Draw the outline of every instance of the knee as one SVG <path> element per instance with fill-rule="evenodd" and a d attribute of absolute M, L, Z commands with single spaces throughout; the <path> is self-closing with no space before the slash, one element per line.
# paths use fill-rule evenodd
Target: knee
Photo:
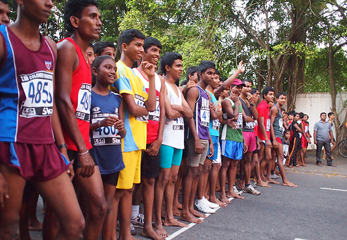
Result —
<path fill-rule="evenodd" d="M 176 175 L 172 175 L 170 178 L 170 183 L 175 184 L 178 178 L 178 174 L 174 174 Z"/>
<path fill-rule="evenodd" d="M 169 182 L 170 176 L 169 174 L 163 174 L 159 179 L 159 183 L 160 183 L 164 186 Z"/>
<path fill-rule="evenodd" d="M 91 204 L 90 212 L 94 219 L 102 220 L 105 216 L 108 209 L 108 205 L 105 199 L 104 195 L 96 195 L 98 196 L 94 196 L 94 198 Z"/>
<path fill-rule="evenodd" d="M 147 178 L 143 180 L 143 184 L 144 184 L 148 186 L 154 187 L 155 183 L 155 178 Z"/>
<path fill-rule="evenodd" d="M 67 233 L 64 235 L 71 237 L 71 239 L 77 239 L 81 236 L 82 232 L 85 227 L 85 220 L 82 214 L 78 215 L 80 216 L 75 216 L 72 218 L 65 221 L 64 219 L 64 223 L 61 223 L 61 227 L 64 232 Z"/>

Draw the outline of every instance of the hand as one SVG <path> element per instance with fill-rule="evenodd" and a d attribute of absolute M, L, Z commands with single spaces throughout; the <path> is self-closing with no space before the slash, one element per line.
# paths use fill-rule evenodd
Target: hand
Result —
<path fill-rule="evenodd" d="M 203 150 L 200 139 L 196 139 L 195 142 L 195 151 L 197 154 L 201 154 L 202 152 L 202 148 Z"/>
<path fill-rule="evenodd" d="M 9 197 L 8 190 L 8 186 L 6 181 L 1 173 L 0 174 L 0 208 L 4 208 L 4 201 L 5 197 L 7 200 Z"/>
<path fill-rule="evenodd" d="M 255 104 L 256 102 L 256 97 L 250 93 L 247 94 L 247 99 L 249 100 L 250 104 Z"/>
<path fill-rule="evenodd" d="M 183 110 L 183 106 L 179 105 L 171 105 L 172 109 L 178 111 L 178 112 L 182 112 Z"/>
<path fill-rule="evenodd" d="M 87 153 L 85 154 L 80 156 L 79 154 L 78 156 L 81 167 L 80 175 L 83 177 L 89 177 L 93 175 L 95 170 L 94 168 L 95 164 L 89 153 Z"/>
<path fill-rule="evenodd" d="M 196 83 L 193 81 L 188 81 L 187 85 L 186 86 L 187 89 L 191 89 L 189 88 L 194 87 L 196 86 Z"/>
<path fill-rule="evenodd" d="M 153 156 L 157 156 L 159 152 L 160 147 L 162 143 L 162 141 L 159 141 L 157 138 L 157 140 L 150 144 L 150 147 L 145 151 L 149 154 L 147 155 Z"/>
<path fill-rule="evenodd" d="M 235 103 L 239 101 L 239 98 L 235 93 L 231 92 L 230 95 L 230 99 Z"/>
<path fill-rule="evenodd" d="M 314 140 L 314 144 L 316 144 L 317 146 L 318 143 L 316 139 Z"/>
<path fill-rule="evenodd" d="M 114 126 L 118 129 L 119 133 L 120 132 L 124 131 L 124 124 L 123 120 L 119 119 L 115 122 Z"/>
<path fill-rule="evenodd" d="M 74 172 L 73 168 L 73 164 L 70 160 L 67 153 L 67 149 L 65 148 L 61 148 L 60 150 L 62 155 L 69 161 L 71 162 L 67 170 L 66 171 L 70 178 L 71 181 L 75 175 Z"/>
<path fill-rule="evenodd" d="M 307 138 L 307 141 L 310 145 L 311 143 L 311 142 L 310 138 Z"/>
<path fill-rule="evenodd" d="M 272 147 L 271 141 L 270 140 L 266 140 L 266 147 Z"/>
<path fill-rule="evenodd" d="M 246 143 L 244 143 L 243 148 L 243 153 L 247 153 L 248 149 L 248 147 Z"/>
<path fill-rule="evenodd" d="M 237 129 L 237 125 L 236 121 L 235 121 L 232 119 L 228 119 L 227 121 L 227 125 L 232 128 L 235 129 Z"/>
<path fill-rule="evenodd" d="M 144 65 L 143 70 L 148 77 L 151 78 L 149 77 L 154 77 L 155 75 L 156 66 L 152 64 L 147 61 L 143 61 L 142 63 L 143 67 Z"/>
<path fill-rule="evenodd" d="M 258 139 L 256 143 L 257 145 L 257 150 L 260 150 L 261 146 L 260 144 L 260 140 Z"/>
<path fill-rule="evenodd" d="M 210 153 L 209 152 L 208 157 L 212 157 L 214 153 L 214 150 L 213 143 L 212 141 L 209 145 Z"/>
<path fill-rule="evenodd" d="M 278 148 L 278 144 L 279 144 L 277 140 L 275 138 L 272 143 L 272 144 L 274 148 Z"/>
<path fill-rule="evenodd" d="M 113 116 L 108 116 L 108 117 L 100 121 L 100 126 L 112 126 L 117 122 L 118 118 L 119 117 Z"/>
<path fill-rule="evenodd" d="M 238 71 L 242 72 L 241 73 L 245 72 L 245 69 L 243 64 L 243 60 L 241 60 L 238 66 Z"/>

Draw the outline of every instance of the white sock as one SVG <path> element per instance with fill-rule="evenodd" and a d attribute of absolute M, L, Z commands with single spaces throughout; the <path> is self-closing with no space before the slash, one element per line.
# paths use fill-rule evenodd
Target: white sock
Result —
<path fill-rule="evenodd" d="M 139 214 L 140 205 L 132 205 L 132 208 L 131 219 L 136 219 Z"/>

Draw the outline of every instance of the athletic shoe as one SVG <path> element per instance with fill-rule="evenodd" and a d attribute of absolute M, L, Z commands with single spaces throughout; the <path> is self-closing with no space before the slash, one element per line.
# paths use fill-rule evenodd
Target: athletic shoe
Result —
<path fill-rule="evenodd" d="M 130 225 L 131 235 L 137 235 L 137 232 L 133 224 L 131 222 Z"/>
<path fill-rule="evenodd" d="M 248 187 L 245 187 L 243 191 L 247 193 L 249 193 L 255 195 L 260 195 L 261 193 L 257 190 L 254 189 L 252 185 L 248 185 Z"/>
<path fill-rule="evenodd" d="M 211 208 L 207 206 L 203 200 L 196 200 L 195 202 L 195 206 L 196 206 L 198 210 L 204 213 L 214 213 L 217 211 L 213 209 L 211 209 Z"/>
<path fill-rule="evenodd" d="M 253 188 L 257 188 L 257 186 L 256 182 L 255 182 L 251 180 L 250 183 L 253 187 Z"/>
<path fill-rule="evenodd" d="M 238 191 L 236 187 L 237 186 L 233 186 L 233 189 L 234 193 L 235 193 L 241 196 L 241 195 L 243 191 L 242 190 Z"/>
<path fill-rule="evenodd" d="M 218 204 L 214 203 L 213 203 L 209 201 L 204 197 L 202 199 L 207 206 L 213 209 L 215 209 L 220 208 Z"/>
<path fill-rule="evenodd" d="M 271 176 L 271 179 L 278 179 L 280 177 L 276 174 L 271 174 L 270 178 Z"/>
<path fill-rule="evenodd" d="M 131 223 L 134 225 L 136 225 L 142 227 L 144 226 L 144 216 L 143 214 L 139 214 L 135 219 L 131 219 Z"/>

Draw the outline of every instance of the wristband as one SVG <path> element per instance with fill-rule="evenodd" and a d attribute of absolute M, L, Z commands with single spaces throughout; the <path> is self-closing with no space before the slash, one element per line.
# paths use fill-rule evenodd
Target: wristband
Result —
<path fill-rule="evenodd" d="M 59 149 L 66 148 L 67 150 L 67 145 L 64 143 L 65 144 L 58 145 L 58 149 L 61 150 Z"/>
<path fill-rule="evenodd" d="M 86 152 L 82 153 L 78 153 L 78 156 L 82 156 L 88 153 L 89 151 L 88 149 Z"/>
<path fill-rule="evenodd" d="M 254 106 L 256 105 L 252 103 L 249 105 Z"/>

